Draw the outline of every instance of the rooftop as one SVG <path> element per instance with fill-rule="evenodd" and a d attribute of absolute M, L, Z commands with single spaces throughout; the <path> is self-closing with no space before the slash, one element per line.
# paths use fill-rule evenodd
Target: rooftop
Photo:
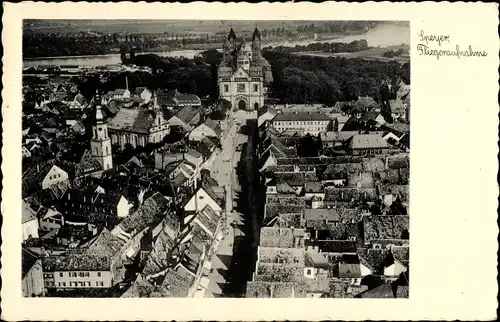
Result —
<path fill-rule="evenodd" d="M 312 111 L 308 112 L 304 111 L 295 111 L 293 112 L 283 112 L 278 114 L 273 120 L 273 122 L 278 121 L 331 121 L 331 119 L 324 113 L 317 111 Z"/>
<path fill-rule="evenodd" d="M 409 230 L 409 220 L 408 216 L 404 216 L 368 216 L 364 217 L 362 223 L 363 223 L 364 237 L 365 243 L 376 239 L 403 239 Z"/>

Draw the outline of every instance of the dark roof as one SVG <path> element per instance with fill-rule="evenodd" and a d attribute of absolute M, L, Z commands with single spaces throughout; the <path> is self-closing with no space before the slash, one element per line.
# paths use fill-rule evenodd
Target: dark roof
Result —
<path fill-rule="evenodd" d="M 175 114 L 176 117 L 186 124 L 189 124 L 200 112 L 198 107 L 189 106 L 185 106 Z"/>
<path fill-rule="evenodd" d="M 331 121 L 331 119 L 324 113 L 317 111 L 309 112 L 301 111 L 298 111 L 294 112 L 283 112 L 278 114 L 273 120 L 273 122 L 276 121 Z"/>
<path fill-rule="evenodd" d="M 22 277 L 23 279 L 26 275 L 39 259 L 35 254 L 28 250 L 23 247 L 22 250 Z"/>
<path fill-rule="evenodd" d="M 209 118 L 207 118 L 204 123 L 207 126 L 213 130 L 216 134 L 218 137 L 222 132 L 222 130 L 219 124 L 215 121 Z"/>
<path fill-rule="evenodd" d="M 356 243 L 355 241 L 339 240 L 318 240 L 317 243 L 318 247 L 322 252 L 329 253 L 356 253 L 357 248 Z"/>
<path fill-rule="evenodd" d="M 252 40 L 259 39 L 260 41 L 261 37 L 261 34 L 257 27 L 256 27 L 254 31 L 252 36 Z"/>
<path fill-rule="evenodd" d="M 376 239 L 399 239 L 403 238 L 405 234 L 409 232 L 409 220 L 408 216 L 392 216 L 388 215 L 386 216 L 365 216 L 362 221 L 363 225 L 364 237 L 365 242 L 369 242 Z"/>
<path fill-rule="evenodd" d="M 385 283 L 381 285 L 370 290 L 368 290 L 357 295 L 356 297 L 363 298 L 395 298 L 395 296 L 392 285 L 391 283 Z"/>
<path fill-rule="evenodd" d="M 141 206 L 133 213 L 125 218 L 118 226 L 125 232 L 140 231 L 152 224 L 158 223 L 165 218 L 170 218 L 170 223 L 176 227 L 180 227 L 180 222 L 174 213 L 165 216 L 165 212 L 168 211 L 169 201 L 159 193 L 156 193 L 145 200 Z"/>

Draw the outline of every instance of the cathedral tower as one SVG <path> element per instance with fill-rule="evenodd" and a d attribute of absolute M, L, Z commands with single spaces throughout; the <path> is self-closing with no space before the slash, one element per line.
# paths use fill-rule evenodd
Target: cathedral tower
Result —
<path fill-rule="evenodd" d="M 97 160 L 101 165 L 103 170 L 110 170 L 113 166 L 112 161 L 111 140 L 109 136 L 107 123 L 104 119 L 103 114 L 101 108 L 101 98 L 99 93 L 97 90 L 94 101 L 95 107 L 95 122 L 92 128 L 91 150 L 91 154 L 93 158 Z"/>

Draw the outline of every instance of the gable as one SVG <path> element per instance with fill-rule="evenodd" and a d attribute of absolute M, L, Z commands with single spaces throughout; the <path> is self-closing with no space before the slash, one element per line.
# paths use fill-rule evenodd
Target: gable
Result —
<path fill-rule="evenodd" d="M 196 211 L 196 210 L 200 211 L 206 207 L 208 205 L 215 211 L 220 211 L 222 210 L 218 203 L 202 188 L 200 188 L 189 200 L 184 207 L 185 212 L 186 211 Z"/>
<path fill-rule="evenodd" d="M 67 176 L 66 172 L 57 166 L 55 165 L 53 165 L 45 176 L 43 180 L 45 180 L 50 177 L 57 176 L 63 176 L 63 178 L 66 174 Z"/>
<path fill-rule="evenodd" d="M 240 67 L 233 73 L 232 77 L 239 78 L 248 78 L 249 76 L 249 74 L 241 67 Z"/>

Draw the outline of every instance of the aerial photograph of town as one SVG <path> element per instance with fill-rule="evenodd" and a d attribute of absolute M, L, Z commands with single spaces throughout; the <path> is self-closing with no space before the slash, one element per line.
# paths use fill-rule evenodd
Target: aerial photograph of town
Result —
<path fill-rule="evenodd" d="M 22 293 L 24 297 L 123 298 L 409 298 L 410 67 L 410 25 L 408 21 L 190 20 L 24 20 L 22 34 Z"/>

